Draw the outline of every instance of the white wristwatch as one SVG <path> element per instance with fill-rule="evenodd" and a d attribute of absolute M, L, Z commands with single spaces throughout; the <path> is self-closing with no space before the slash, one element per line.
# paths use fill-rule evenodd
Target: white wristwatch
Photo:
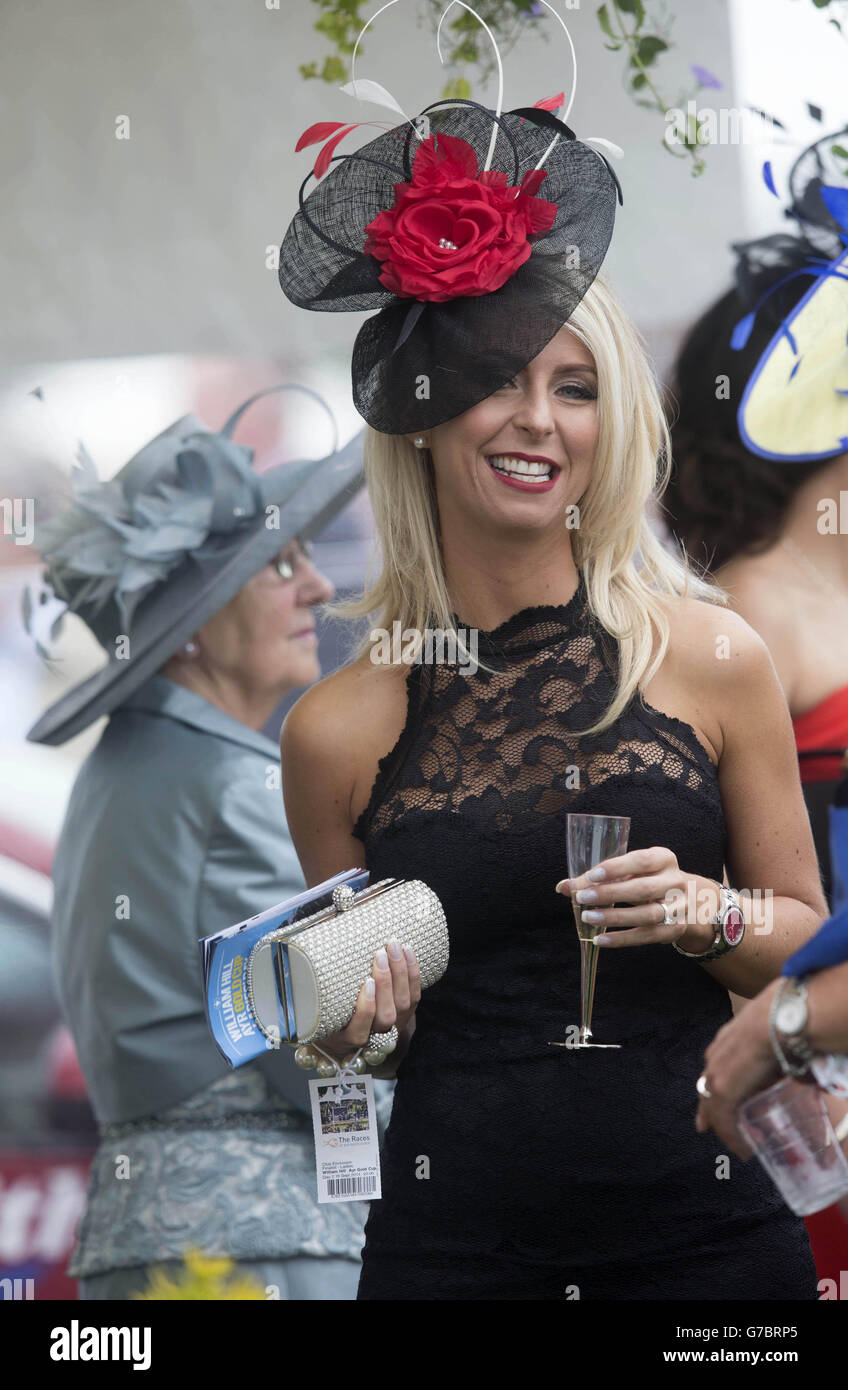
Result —
<path fill-rule="evenodd" d="M 814 1054 L 804 1035 L 808 1019 L 807 1000 L 807 987 L 803 980 L 785 975 L 775 994 L 769 1014 L 769 1031 L 773 1050 L 783 1072 L 788 1075 L 801 1076 L 808 1074 Z"/>

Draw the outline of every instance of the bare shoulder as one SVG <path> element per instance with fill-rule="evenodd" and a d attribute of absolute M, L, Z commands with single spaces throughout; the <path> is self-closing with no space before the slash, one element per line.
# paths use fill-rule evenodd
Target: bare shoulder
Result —
<path fill-rule="evenodd" d="M 767 643 L 748 621 L 730 607 L 693 597 L 663 596 L 661 602 L 669 620 L 668 660 L 682 679 L 693 682 L 701 691 L 709 691 L 715 699 L 733 699 L 751 687 L 749 683 L 777 679 Z"/>
<path fill-rule="evenodd" d="M 314 733 L 332 737 L 337 730 L 343 730 L 349 737 L 352 718 L 356 719 L 360 727 L 370 725 L 395 707 L 398 700 L 398 688 L 402 689 L 407 668 L 393 666 L 373 663 L 368 652 L 324 677 L 308 688 L 294 704 L 286 717 L 283 727 L 297 738 L 308 738 Z"/>
<path fill-rule="evenodd" d="M 287 713 L 280 735 L 282 761 L 296 759 L 305 766 L 333 769 L 335 777 L 344 783 L 345 797 L 353 824 L 368 801 L 379 761 L 397 742 L 406 720 L 406 678 L 409 667 L 373 663 L 367 653 L 324 677 L 306 690 Z"/>
<path fill-rule="evenodd" d="M 717 765 L 720 761 L 731 730 L 737 725 L 740 712 L 751 708 L 751 696 L 778 684 L 768 649 L 762 639 L 744 619 L 724 605 L 689 596 L 656 595 L 669 623 L 668 647 L 661 666 L 644 692 L 645 698 L 656 707 L 691 724 Z"/>
<path fill-rule="evenodd" d="M 737 658 L 756 658 L 757 653 L 767 650 L 762 638 L 749 622 L 731 607 L 690 596 L 657 595 L 669 621 L 669 653 L 687 664 L 693 664 L 699 671 L 706 665 Z"/>

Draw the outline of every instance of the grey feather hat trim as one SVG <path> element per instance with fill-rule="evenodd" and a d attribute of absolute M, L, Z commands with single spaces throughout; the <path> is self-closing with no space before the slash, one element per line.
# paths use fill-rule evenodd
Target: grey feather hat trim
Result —
<path fill-rule="evenodd" d="M 36 543 L 44 564 L 45 596 L 55 596 L 85 622 L 107 654 L 106 664 L 55 702 L 26 734 L 29 741 L 58 746 L 119 706 L 295 537 L 306 541 L 320 533 L 363 487 L 363 431 L 324 458 L 286 463 L 259 475 L 252 468 L 253 451 L 231 439 L 236 423 L 253 402 L 275 390 L 304 389 L 327 409 L 324 399 L 305 388 L 285 385 L 258 392 L 238 408 L 219 432 L 211 431 L 193 414 L 179 419 L 141 449 L 112 480 L 101 482 L 84 448 L 80 453 L 73 501 L 58 514 L 41 523 L 36 515 Z M 24 624 L 31 629 L 32 595 L 24 601 Z"/>

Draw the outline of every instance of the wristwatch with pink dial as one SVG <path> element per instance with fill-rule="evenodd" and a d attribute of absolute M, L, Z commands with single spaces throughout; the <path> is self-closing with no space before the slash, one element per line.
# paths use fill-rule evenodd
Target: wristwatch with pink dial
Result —
<path fill-rule="evenodd" d="M 719 911 L 713 919 L 715 934 L 712 945 L 703 952 L 697 953 L 684 951 L 675 941 L 674 947 L 680 954 L 688 958 L 704 962 L 721 958 L 740 945 L 744 936 L 745 924 L 740 905 L 740 899 L 737 891 L 722 884 L 716 884 L 720 892 Z"/>

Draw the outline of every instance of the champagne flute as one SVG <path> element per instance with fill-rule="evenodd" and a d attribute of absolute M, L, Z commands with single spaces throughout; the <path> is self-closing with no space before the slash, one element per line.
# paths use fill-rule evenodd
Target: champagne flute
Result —
<path fill-rule="evenodd" d="M 574 881 L 602 861 L 626 854 L 630 827 L 630 818 L 598 815 L 568 813 L 567 818 L 567 856 L 569 877 Z M 571 899 L 580 946 L 581 960 L 581 1022 L 578 1042 L 557 1044 L 568 1046 L 618 1048 L 621 1044 L 597 1043 L 592 1041 L 591 1023 L 599 947 L 595 943 L 595 937 L 604 931 L 603 925 L 584 923 L 581 906 L 576 900 L 576 894 L 572 891 Z"/>

